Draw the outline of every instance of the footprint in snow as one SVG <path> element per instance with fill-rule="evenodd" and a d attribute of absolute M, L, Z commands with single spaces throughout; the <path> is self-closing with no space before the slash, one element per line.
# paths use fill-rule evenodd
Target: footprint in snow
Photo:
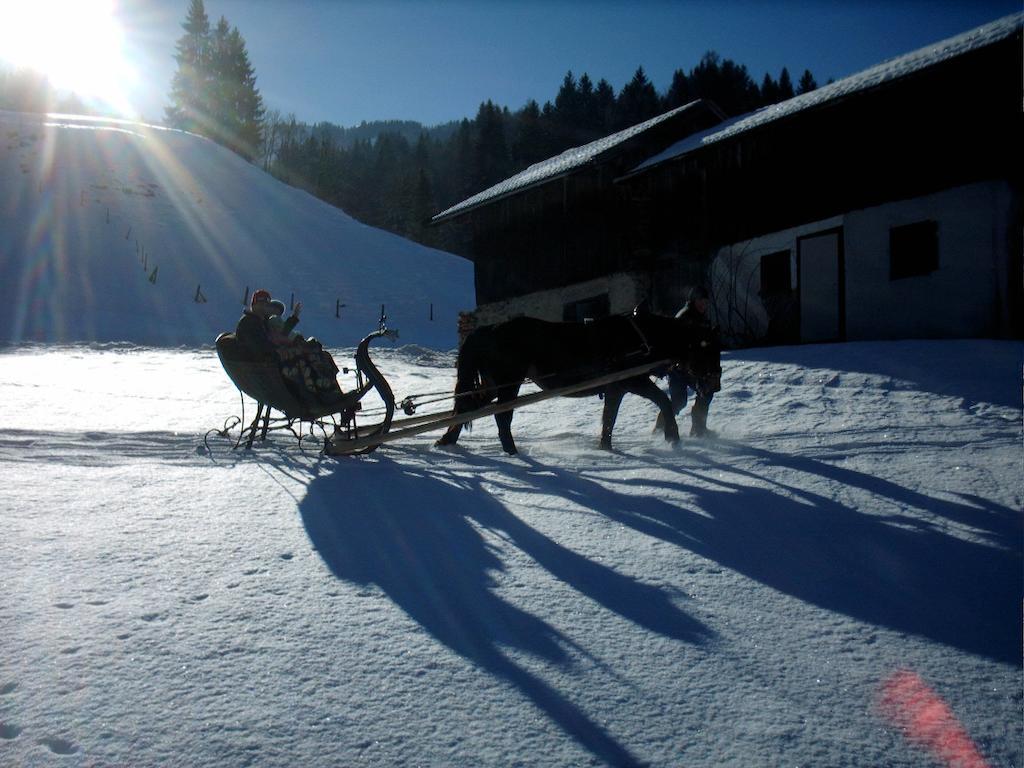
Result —
<path fill-rule="evenodd" d="M 18 737 L 22 733 L 23 729 L 17 725 L 0 722 L 0 739 L 8 740 L 12 740 Z"/>
<path fill-rule="evenodd" d="M 0 686 L 0 695 L 6 695 L 11 693 L 18 688 L 18 684 L 14 682 L 9 682 Z"/>
<path fill-rule="evenodd" d="M 48 737 L 41 739 L 36 742 L 47 747 L 54 753 L 61 755 L 69 755 L 78 752 L 78 747 L 73 743 L 64 739 L 52 737 Z"/>

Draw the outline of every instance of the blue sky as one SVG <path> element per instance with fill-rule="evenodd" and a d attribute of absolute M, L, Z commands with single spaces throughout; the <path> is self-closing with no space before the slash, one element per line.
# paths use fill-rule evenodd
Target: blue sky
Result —
<path fill-rule="evenodd" d="M 380 0 L 373 2 L 329 0 L 205 0 L 212 24 L 222 15 L 244 35 L 266 105 L 309 122 L 328 121 L 347 126 L 378 119 L 412 119 L 430 125 L 474 115 L 484 99 L 518 110 L 529 99 L 552 100 L 566 71 L 607 79 L 618 92 L 641 64 L 660 93 L 667 88 L 675 69 L 691 69 L 709 48 L 748 67 L 756 82 L 787 65 L 795 80 L 808 67 L 820 83 L 846 76 L 879 62 L 1022 9 L 1019 1 L 934 2 L 895 0 L 888 2 L 693 2 L 597 0 L 593 2 L 468 0 Z M 174 69 L 172 56 L 189 0 L 121 0 L 119 8 L 143 82 L 135 97 L 143 115 L 159 118 Z"/>

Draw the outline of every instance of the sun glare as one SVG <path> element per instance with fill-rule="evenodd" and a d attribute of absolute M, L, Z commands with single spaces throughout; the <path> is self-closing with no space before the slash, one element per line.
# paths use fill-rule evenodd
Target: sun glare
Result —
<path fill-rule="evenodd" d="M 13 67 L 31 69 L 44 74 L 55 88 L 74 93 L 83 98 L 100 101 L 120 109 L 130 108 L 126 94 L 135 76 L 134 69 L 123 53 L 123 34 L 115 14 L 113 0 L 0 0 L 0 58 Z"/>

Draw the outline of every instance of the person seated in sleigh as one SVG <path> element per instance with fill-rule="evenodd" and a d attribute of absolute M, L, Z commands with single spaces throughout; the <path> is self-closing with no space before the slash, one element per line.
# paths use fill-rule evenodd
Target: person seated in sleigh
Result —
<path fill-rule="evenodd" d="M 341 398 L 343 393 L 336 377 L 339 370 L 332 357 L 315 338 L 306 338 L 294 330 L 299 320 L 302 308 L 301 302 L 297 302 L 289 316 L 284 319 L 285 305 L 272 297 L 269 291 L 260 289 L 253 293 L 250 305 L 241 318 L 236 329 L 236 336 L 254 352 L 277 361 L 282 375 L 295 389 L 302 398 L 313 404 L 328 404 Z"/>

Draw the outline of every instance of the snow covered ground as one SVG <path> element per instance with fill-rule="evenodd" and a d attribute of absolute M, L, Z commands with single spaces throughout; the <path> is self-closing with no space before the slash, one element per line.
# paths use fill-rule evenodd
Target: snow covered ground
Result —
<path fill-rule="evenodd" d="M 238 411 L 239 401 L 211 351 L 114 345 L 9 347 L 0 351 L 0 562 L 0 764 L 15 766 L 563 766 L 599 764 L 677 766 L 1022 766 L 1022 344 L 990 341 L 921 341 L 750 350 L 725 355 L 723 385 L 710 413 L 717 440 L 686 440 L 676 452 L 650 433 L 654 415 L 647 401 L 626 397 L 612 454 L 597 450 L 598 400 L 553 400 L 517 413 L 513 426 L 521 456 L 502 455 L 492 420 L 478 423 L 455 450 L 434 449 L 427 434 L 358 458 L 330 459 L 302 453 L 279 435 L 253 452 L 233 451 L 221 440 L 206 454 L 202 435 Z M 448 354 L 384 346 L 374 357 L 399 396 L 450 388 L 454 363 Z"/>
<path fill-rule="evenodd" d="M 280 182 L 215 143 L 187 133 L 123 121 L 60 115 L 32 115 L 0 111 L 0 281 L 5 297 L 0 306 L 0 341 L 77 342 L 126 341 L 161 346 L 210 344 L 220 331 L 233 330 L 246 295 L 263 287 L 285 302 L 303 301 L 302 330 L 333 346 L 353 345 L 376 324 L 383 304 L 393 326 L 402 328 L 404 342 L 449 349 L 456 345 L 457 312 L 475 307 L 471 263 L 359 223 L 340 210 Z"/>

